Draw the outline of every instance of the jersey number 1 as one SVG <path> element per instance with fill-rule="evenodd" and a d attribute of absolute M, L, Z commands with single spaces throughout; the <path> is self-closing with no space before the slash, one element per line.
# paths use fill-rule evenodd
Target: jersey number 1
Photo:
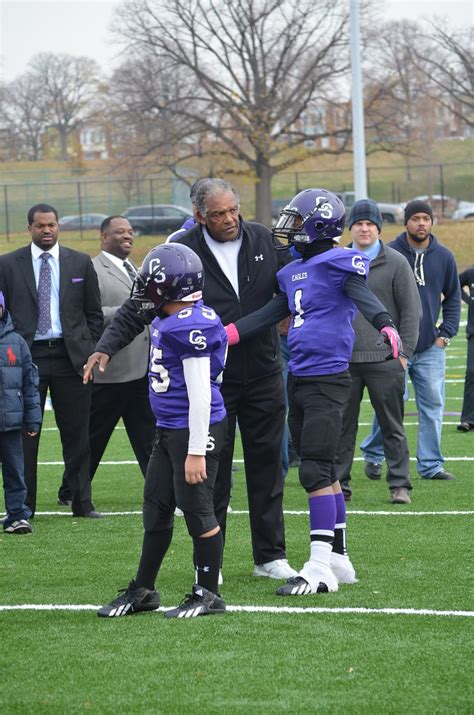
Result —
<path fill-rule="evenodd" d="M 293 328 L 297 328 L 301 326 L 304 322 L 304 311 L 301 304 L 303 292 L 302 289 L 297 289 L 294 294 L 295 312 L 293 323 Z"/>

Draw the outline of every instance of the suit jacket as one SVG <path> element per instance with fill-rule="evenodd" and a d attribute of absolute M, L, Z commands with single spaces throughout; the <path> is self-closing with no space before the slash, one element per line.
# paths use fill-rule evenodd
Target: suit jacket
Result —
<path fill-rule="evenodd" d="M 103 375 L 95 369 L 94 374 L 94 383 L 121 383 L 139 379 L 145 376 L 147 372 L 150 346 L 150 334 L 148 325 L 131 343 L 115 354 Z M 101 252 L 92 261 L 98 277 L 105 328 L 109 325 L 117 310 L 130 295 L 132 280 Z"/>
<path fill-rule="evenodd" d="M 72 364 L 80 376 L 83 372 L 83 366 L 92 352 L 102 332 L 103 322 L 98 281 L 91 259 L 87 254 L 61 246 L 59 250 L 60 280 L 60 317 L 65 345 Z M 37 291 L 33 269 L 30 243 L 29 245 L 0 257 L 0 290 L 4 291 L 6 306 L 10 313 L 15 329 L 31 347 L 37 327 L 39 312 Z"/>

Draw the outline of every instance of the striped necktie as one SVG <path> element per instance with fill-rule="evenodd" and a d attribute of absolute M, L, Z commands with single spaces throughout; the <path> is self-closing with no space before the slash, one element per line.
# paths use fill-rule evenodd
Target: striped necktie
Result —
<path fill-rule="evenodd" d="M 135 269 L 132 265 L 127 259 L 123 263 L 124 267 L 126 270 L 132 282 L 132 284 L 135 280 L 137 274 Z"/>

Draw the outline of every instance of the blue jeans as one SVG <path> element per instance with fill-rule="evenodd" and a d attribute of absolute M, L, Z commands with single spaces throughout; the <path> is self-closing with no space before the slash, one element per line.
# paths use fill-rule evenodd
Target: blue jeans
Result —
<path fill-rule="evenodd" d="M 414 390 L 418 414 L 418 435 L 416 456 L 417 460 L 417 470 L 421 477 L 428 479 L 444 469 L 444 458 L 441 452 L 441 436 L 445 399 L 445 375 L 446 357 L 444 348 L 434 345 L 430 348 L 420 353 L 414 353 L 408 362 L 408 371 Z M 384 458 L 382 435 L 376 417 L 374 417 L 371 434 L 362 442 L 361 447 L 365 461 L 381 464 Z M 405 399 L 409 398 L 407 389 Z"/>
<path fill-rule="evenodd" d="M 3 486 L 5 501 L 5 506 L 7 515 L 4 524 L 4 528 L 15 521 L 23 519 L 29 519 L 32 513 L 25 503 L 27 491 L 24 476 L 24 468 L 23 447 L 21 430 L 11 430 L 13 431 L 0 432 L 0 459 L 2 463 Z"/>

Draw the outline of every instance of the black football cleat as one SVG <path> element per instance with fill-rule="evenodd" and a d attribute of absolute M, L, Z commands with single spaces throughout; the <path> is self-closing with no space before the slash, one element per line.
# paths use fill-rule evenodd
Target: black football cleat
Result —
<path fill-rule="evenodd" d="M 117 617 L 135 614 L 141 612 L 154 611 L 158 609 L 160 605 L 160 594 L 155 590 L 151 591 L 145 588 L 137 586 L 135 581 L 131 580 L 126 589 L 119 589 L 121 595 L 108 604 L 99 609 L 96 614 L 100 617 Z"/>
<path fill-rule="evenodd" d="M 277 595 L 285 596 L 290 595 L 298 595 L 298 596 L 311 594 L 312 590 L 310 585 L 303 577 L 299 576 L 295 576 L 288 579 L 284 585 L 279 587 L 276 591 Z"/>
<path fill-rule="evenodd" d="M 197 584 L 192 586 L 192 593 L 187 595 L 181 604 L 175 608 L 165 612 L 165 617 L 170 618 L 191 618 L 201 616 L 220 614 L 225 613 L 226 609 L 224 601 L 219 595 L 212 592 Z"/>

